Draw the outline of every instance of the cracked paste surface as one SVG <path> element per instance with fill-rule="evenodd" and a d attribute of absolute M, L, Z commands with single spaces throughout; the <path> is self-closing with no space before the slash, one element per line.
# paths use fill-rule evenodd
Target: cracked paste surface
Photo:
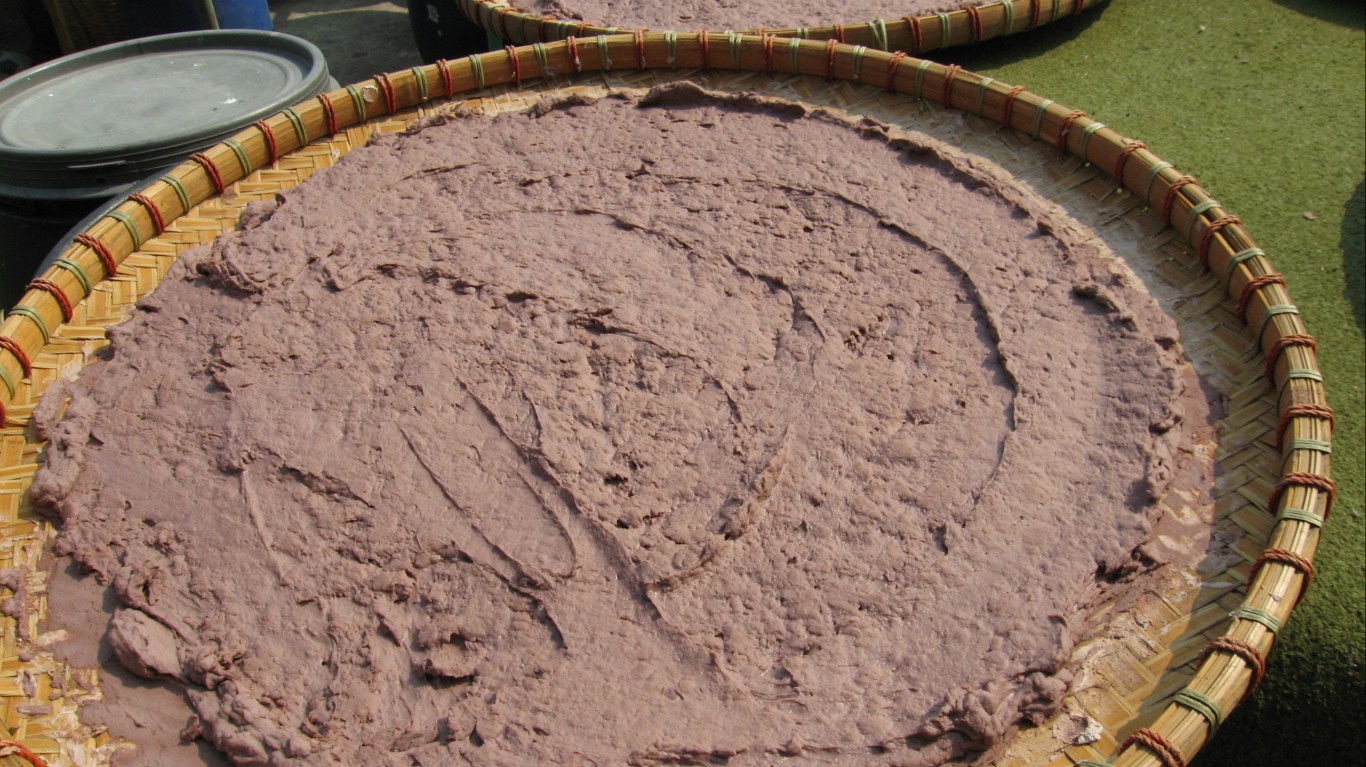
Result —
<path fill-rule="evenodd" d="M 891 20 L 911 16 L 922 16 L 957 10 L 967 5 L 987 5 L 987 0 L 966 3 L 961 0 L 851 0 L 837 3 L 821 0 L 678 0 L 667 2 L 663 0 L 515 0 L 509 5 L 537 16 L 553 19 L 584 22 L 621 28 L 742 30 L 832 26 L 839 24 L 864 23 L 878 19 Z"/>
<path fill-rule="evenodd" d="M 253 204 L 241 232 L 184 257 L 135 317 L 112 333 L 112 355 L 44 400 L 48 458 L 34 485 L 36 500 L 61 515 L 59 546 L 116 594 L 108 647 L 134 674 L 172 680 L 196 713 L 188 728 L 243 765 L 932 765 L 985 750 L 1015 726 L 1053 712 L 1070 679 L 1065 663 L 1099 579 L 1133 568 L 1167 481 L 1183 383 L 1172 324 L 1116 265 L 1050 222 L 1038 204 L 942 148 L 887 136 L 884 127 L 755 97 L 710 95 L 685 82 L 633 98 L 548 102 L 530 114 L 454 118 L 360 148 L 273 207 Z"/>

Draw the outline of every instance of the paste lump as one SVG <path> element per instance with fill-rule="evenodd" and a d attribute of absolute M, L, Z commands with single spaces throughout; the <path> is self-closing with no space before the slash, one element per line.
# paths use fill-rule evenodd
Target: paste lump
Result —
<path fill-rule="evenodd" d="M 837 4 L 825 0 L 514 0 L 510 5 L 537 16 L 566 21 L 580 21 L 619 28 L 741 30 L 831 26 L 839 24 L 863 23 L 877 19 L 898 19 L 908 16 L 922 16 L 958 10 L 966 5 L 986 5 L 987 0 L 966 3 L 962 0 L 846 0 Z"/>
<path fill-rule="evenodd" d="M 1133 567 L 1173 468 L 1169 454 L 1183 383 L 1170 322 L 1116 265 L 1049 222 L 1040 205 L 926 141 L 890 138 L 884 126 L 748 96 L 716 96 L 679 83 L 636 97 L 548 102 L 529 113 L 438 120 L 402 136 L 382 136 L 271 205 L 252 204 L 241 231 L 186 256 L 112 339 L 110 355 L 49 395 L 42 417 L 49 450 L 33 492 L 62 521 L 57 546 L 117 595 L 106 640 L 129 671 L 181 687 L 194 715 L 190 729 L 240 765 L 933 765 L 983 752 L 1019 724 L 1048 716 L 1069 684 L 1066 660 L 1097 582 Z"/>

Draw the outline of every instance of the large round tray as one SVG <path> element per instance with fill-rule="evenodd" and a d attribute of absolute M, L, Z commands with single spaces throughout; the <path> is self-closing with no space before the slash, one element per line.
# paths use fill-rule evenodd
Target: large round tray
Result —
<path fill-rule="evenodd" d="M 29 427 L 35 401 L 53 380 L 73 373 L 106 344 L 106 328 L 123 320 L 139 297 L 152 290 L 179 254 L 233 228 L 244 205 L 296 185 L 377 133 L 403 130 L 417 120 L 461 106 L 492 112 L 529 107 L 544 96 L 648 85 L 681 76 L 673 67 L 748 70 L 691 72 L 708 87 L 754 91 L 843 109 L 924 133 L 1002 167 L 1015 181 L 1056 204 L 1126 260 L 1181 328 L 1183 348 L 1205 383 L 1230 403 L 1211 451 L 1221 478 L 1213 508 L 1174 509 L 1174 513 L 1211 514 L 1214 546 L 1195 569 L 1159 571 L 1151 600 L 1101 605 L 1092 616 L 1105 627 L 1075 649 L 1079 676 L 1062 715 L 1089 716 L 1104 726 L 1096 742 L 1068 745 L 1048 725 L 1023 731 L 995 755 L 1000 765 L 1112 765 L 1120 767 L 1185 764 L 1259 680 L 1275 637 L 1313 575 L 1312 560 L 1335 493 L 1328 465 L 1332 426 L 1315 349 L 1281 279 L 1240 223 L 1194 182 L 1135 142 L 1074 111 L 1026 91 L 950 66 L 833 43 L 721 34 L 638 33 L 520 48 L 378 76 L 287 110 L 198 155 L 130 198 L 88 229 L 0 325 L 0 512 L 6 516 L 2 567 L 28 568 L 18 640 L 7 633 L 0 692 L 7 712 L 0 735 L 34 763 L 68 764 L 102 751 L 109 740 L 79 726 L 72 694 L 92 686 L 88 675 L 61 666 L 40 646 L 46 605 L 40 563 L 54 530 L 32 515 L 25 494 L 43 451 Z M 576 78 L 525 91 L 524 82 L 553 72 Z"/>
<path fill-rule="evenodd" d="M 980 42 L 1001 36 L 1023 32 L 1081 12 L 1102 2 L 1098 0 L 975 0 L 962 3 L 959 9 L 938 14 L 908 15 L 894 19 L 849 19 L 847 23 L 816 27 L 795 27 L 745 30 L 749 34 L 834 41 L 888 51 L 904 51 L 916 55 L 933 50 Z M 525 44 L 632 31 L 596 23 L 583 23 L 544 18 L 518 9 L 519 0 L 455 0 L 468 18 L 490 33 L 508 41 Z"/>

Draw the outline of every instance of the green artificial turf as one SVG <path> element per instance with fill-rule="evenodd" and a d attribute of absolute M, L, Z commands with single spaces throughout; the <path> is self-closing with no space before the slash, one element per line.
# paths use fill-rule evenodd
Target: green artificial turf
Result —
<path fill-rule="evenodd" d="M 1363 681 L 1366 544 L 1363 537 L 1363 383 L 1366 379 L 1363 296 L 1366 145 L 1366 11 L 1359 0 L 1113 0 L 1085 16 L 972 48 L 940 53 L 942 58 L 1052 98 L 1147 144 L 1152 151 L 1193 176 L 1243 222 L 1286 278 L 1292 295 L 1318 342 L 1330 400 L 1337 416 L 1332 469 L 1340 491 L 1318 555 L 1316 583 L 1279 638 L 1269 662 L 1268 679 L 1256 696 L 1236 713 L 1195 760 L 1195 767 L 1261 767 L 1366 764 L 1366 686 Z"/>

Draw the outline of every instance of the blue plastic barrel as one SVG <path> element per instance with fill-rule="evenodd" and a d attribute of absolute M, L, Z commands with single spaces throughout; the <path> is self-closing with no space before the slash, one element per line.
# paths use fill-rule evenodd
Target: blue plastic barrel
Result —
<path fill-rule="evenodd" d="M 214 28 L 203 0 L 119 0 L 119 6 L 127 36 L 132 38 L 183 32 L 205 31 Z M 267 0 L 213 0 L 212 5 L 218 28 L 272 31 L 273 27 Z"/>
<path fill-rule="evenodd" d="M 250 29 L 266 31 L 273 31 L 273 26 L 267 0 L 212 0 L 220 29 Z"/>

